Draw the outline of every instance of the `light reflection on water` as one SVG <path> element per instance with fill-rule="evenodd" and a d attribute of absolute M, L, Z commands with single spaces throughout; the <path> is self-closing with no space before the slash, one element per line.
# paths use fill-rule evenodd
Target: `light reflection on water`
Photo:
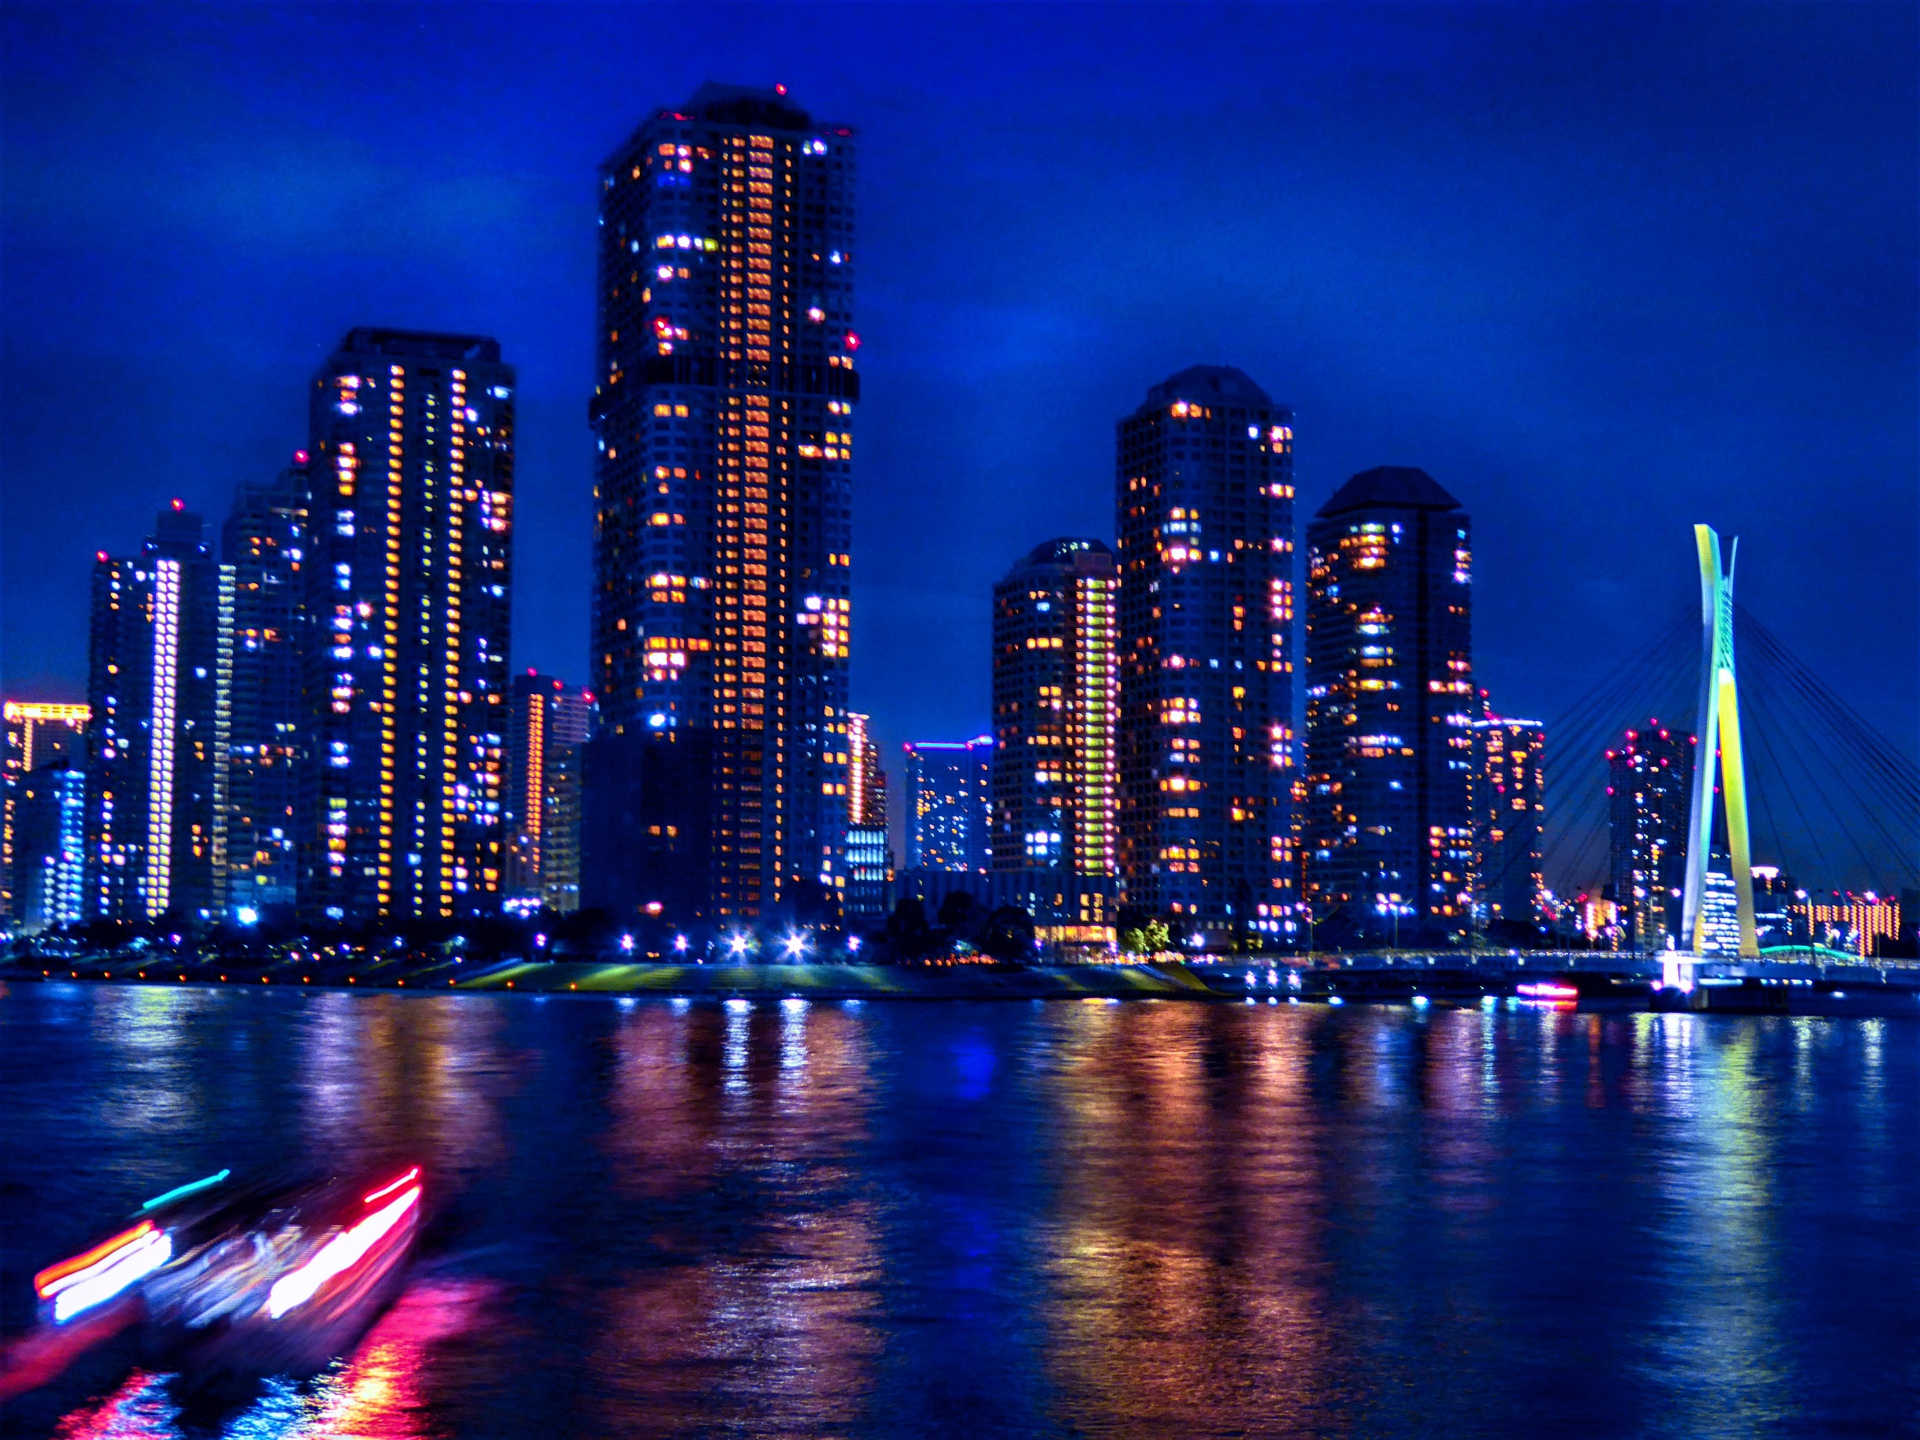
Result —
<path fill-rule="evenodd" d="M 22 985 L 0 999 L 0 1071 L 6 1094 L 3 1328 L 28 1324 L 23 1274 L 81 1246 L 142 1198 L 202 1172 L 406 1152 L 426 1163 L 439 1204 L 415 1281 L 353 1355 L 317 1383 L 276 1386 L 210 1422 L 180 1415 L 172 1391 L 116 1341 L 13 1409 L 7 1433 L 88 1436 L 768 1435 L 1815 1434 L 1912 1422 L 1916 1388 L 1908 1337 L 1920 1331 L 1920 1028 L 1897 1022 L 1192 1004 L 700 1004 Z"/>

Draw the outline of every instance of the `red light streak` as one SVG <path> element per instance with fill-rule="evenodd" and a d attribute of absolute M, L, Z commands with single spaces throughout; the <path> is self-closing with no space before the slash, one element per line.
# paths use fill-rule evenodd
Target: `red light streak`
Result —
<path fill-rule="evenodd" d="M 42 1299 L 48 1298 L 60 1288 L 59 1281 L 91 1266 L 107 1256 L 154 1231 L 155 1227 L 151 1221 L 143 1221 L 134 1227 L 100 1244 L 87 1252 L 39 1272 L 34 1278 L 35 1293 Z"/>
<path fill-rule="evenodd" d="M 417 1179 L 420 1173 L 419 1167 L 415 1166 L 405 1174 L 381 1189 L 363 1197 L 363 1203 L 370 1204 Z"/>

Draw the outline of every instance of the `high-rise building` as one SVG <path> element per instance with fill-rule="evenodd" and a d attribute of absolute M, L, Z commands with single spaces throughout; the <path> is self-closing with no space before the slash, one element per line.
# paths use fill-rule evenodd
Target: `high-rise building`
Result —
<path fill-rule="evenodd" d="M 63 755 L 20 776 L 16 791 L 16 921 L 21 932 L 33 933 L 84 919 L 85 879 L 85 774 L 78 760 Z"/>
<path fill-rule="evenodd" d="M 852 411 L 859 397 L 852 310 L 854 147 L 847 127 L 817 125 L 780 90 L 707 85 L 687 103 L 652 114 L 602 167 L 596 391 L 589 412 L 598 447 L 593 667 L 602 720 L 589 799 L 627 818 L 594 836 L 685 826 L 698 810 L 707 853 L 699 893 L 685 888 L 691 857 L 659 857 L 699 918 L 836 915 L 845 880 Z M 629 847 L 589 866 L 608 886 L 596 903 L 624 904 L 667 883 L 640 847 Z M 641 793 L 676 804 L 674 815 L 653 815 Z"/>
<path fill-rule="evenodd" d="M 16 784 L 33 770 L 62 758 L 83 760 L 88 708 L 82 704 L 7 701 L 4 705 L 4 788 L 0 788 L 0 918 L 20 919 L 23 913 L 16 902 L 14 877 Z"/>
<path fill-rule="evenodd" d="M 1174 918 L 1182 934 L 1214 938 L 1252 930 L 1280 932 L 1294 908 L 1292 837 L 1289 809 L 1292 736 L 1293 501 L 1291 413 L 1235 368 L 1199 366 L 1151 388 L 1144 403 L 1118 426 L 1118 516 L 1120 588 L 1119 859 L 1131 905 Z"/>
<path fill-rule="evenodd" d="M 991 865 L 995 872 L 1038 870 L 1105 876 L 1116 874 L 1117 756 L 1116 752 L 1118 575 L 1111 549 L 1099 540 L 1059 539 L 1037 546 L 994 587 L 992 686 L 995 734 L 990 789 L 992 814 Z"/>
<path fill-rule="evenodd" d="M 224 805 L 226 701 L 223 614 L 231 604 L 231 579 L 204 541 L 202 519 L 175 500 L 137 556 L 115 558 L 99 552 L 92 573 L 89 672 L 85 910 L 88 917 L 135 922 L 171 917 L 190 922 L 215 919 L 225 906 Z"/>
<path fill-rule="evenodd" d="M 593 695 L 531 670 L 513 678 L 507 813 L 510 847 L 506 895 L 567 914 L 580 908 L 581 752 L 592 730 Z"/>
<path fill-rule="evenodd" d="M 228 731 L 225 752 L 225 816 L 228 908 L 238 915 L 296 903 L 298 867 L 296 837 L 300 782 L 300 734 L 304 720 L 305 556 L 309 486 L 307 451 L 299 451 L 274 481 L 241 483 L 222 533 L 222 559 L 231 574 L 231 609 L 222 638 L 229 658 Z"/>
<path fill-rule="evenodd" d="M 1538 916 L 1543 888 L 1544 765 L 1545 727 L 1538 721 L 1494 715 L 1489 711 L 1472 723 L 1476 743 L 1473 777 L 1477 847 L 1476 898 L 1488 921 L 1533 923 Z"/>
<path fill-rule="evenodd" d="M 306 551 L 306 711 L 299 836 L 302 911 L 313 920 L 450 917 L 497 911 L 505 861 L 504 794 L 514 455 L 514 371 L 501 362 L 498 342 L 482 337 L 355 328 L 315 376 L 310 399 L 311 502 Z"/>
<path fill-rule="evenodd" d="M 991 824 L 990 777 L 994 740 L 990 735 L 963 742 L 909 742 L 904 745 L 906 824 L 906 865 L 909 870 L 985 873 L 989 865 Z"/>
<path fill-rule="evenodd" d="M 1664 726 L 1654 717 L 1642 728 L 1626 730 L 1618 743 L 1607 752 L 1611 884 L 1622 928 L 1629 945 L 1638 950 L 1663 950 L 1668 936 L 1679 932 L 1691 806 L 1695 736 Z"/>
<path fill-rule="evenodd" d="M 1309 530 L 1306 695 L 1307 795 L 1303 863 L 1307 899 L 1316 917 L 1341 915 L 1341 928 L 1356 939 L 1427 945 L 1457 943 L 1468 938 L 1474 858 L 1470 522 L 1457 500 L 1420 469 L 1385 466 L 1355 475 L 1322 506 Z"/>

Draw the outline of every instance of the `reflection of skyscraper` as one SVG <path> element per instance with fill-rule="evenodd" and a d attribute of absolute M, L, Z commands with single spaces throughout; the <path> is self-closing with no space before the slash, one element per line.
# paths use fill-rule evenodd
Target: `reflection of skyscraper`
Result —
<path fill-rule="evenodd" d="M 306 563 L 306 729 L 299 841 L 302 909 L 313 919 L 449 917 L 497 909 L 505 857 L 502 819 L 513 508 L 514 376 L 492 338 L 355 328 L 321 368 L 310 395 L 311 511 Z"/>
<path fill-rule="evenodd" d="M 581 752 L 590 734 L 593 702 L 591 694 L 530 670 L 513 678 L 506 814 L 510 845 L 506 891 L 510 897 L 532 901 L 558 912 L 573 912 L 580 904 Z"/>
<path fill-rule="evenodd" d="M 78 762 L 83 758 L 88 709 L 86 705 L 7 701 L 4 706 L 5 751 L 4 756 L 4 790 L 0 790 L 0 918 L 20 918 L 21 912 L 16 904 L 14 875 L 16 783 L 37 768 L 66 757 Z"/>
<path fill-rule="evenodd" d="M 989 793 L 993 737 L 984 735 L 968 742 L 910 742 L 904 745 L 907 868 L 946 872 L 984 872 L 988 866 L 990 818 Z"/>
<path fill-rule="evenodd" d="M 1693 736 L 1662 727 L 1657 719 L 1650 719 L 1644 729 L 1627 729 L 1617 747 L 1607 752 L 1611 883 L 1622 926 L 1635 949 L 1664 949 L 1668 935 L 1677 931 L 1685 865 L 1695 747 Z"/>
<path fill-rule="evenodd" d="M 1289 771 L 1292 761 L 1292 415 L 1237 369 L 1201 365 L 1154 386 L 1141 406 L 1118 424 L 1117 494 L 1120 590 L 1119 861 L 1131 904 L 1176 916 L 1183 931 L 1279 930 L 1293 906 Z"/>
<path fill-rule="evenodd" d="M 1354 934 L 1424 944 L 1457 942 L 1467 937 L 1474 848 L 1470 552 L 1470 522 L 1458 502 L 1421 469 L 1382 466 L 1354 476 L 1321 507 L 1309 531 L 1306 706 L 1308 811 L 1304 831 L 1306 889 L 1315 905 L 1340 909 Z"/>
<path fill-rule="evenodd" d="M 813 919 L 837 910 L 846 830 L 852 409 L 859 396 L 851 328 L 854 152 L 848 128 L 818 126 L 782 93 L 708 84 L 689 103 L 652 114 L 602 167 L 596 390 L 590 413 L 598 448 L 593 664 L 604 724 L 589 794 L 608 803 L 608 841 L 630 822 L 644 834 L 703 813 L 709 851 L 697 915 L 754 917 L 786 903 Z M 642 853 L 631 848 L 591 860 L 608 887 L 602 904 L 658 886 L 619 868 Z M 675 815 L 655 815 L 647 806 L 671 796 Z M 615 796 L 614 780 L 640 788 Z"/>
<path fill-rule="evenodd" d="M 1485 907 L 1487 919 L 1530 923 L 1535 919 L 1543 884 L 1542 864 L 1544 727 L 1540 722 L 1489 714 L 1473 723 L 1476 744 L 1474 776 L 1475 823 L 1479 841 L 1477 900 Z"/>
<path fill-rule="evenodd" d="M 209 920 L 224 904 L 224 808 L 216 791 L 224 789 L 224 769 L 216 761 L 225 742 L 221 617 L 226 600 L 224 574 L 204 540 L 201 517 L 176 503 L 158 516 L 154 533 L 135 557 L 97 556 L 92 578 L 86 826 L 88 916 L 131 921 L 170 915 Z"/>
<path fill-rule="evenodd" d="M 295 904 L 297 888 L 296 812 L 299 795 L 299 736 L 303 720 L 304 558 L 308 496 L 307 453 L 301 450 L 274 482 L 241 484 L 222 533 L 222 556 L 231 574 L 232 603 L 224 639 L 230 664 L 228 734 L 224 755 L 228 904 L 232 909 Z"/>

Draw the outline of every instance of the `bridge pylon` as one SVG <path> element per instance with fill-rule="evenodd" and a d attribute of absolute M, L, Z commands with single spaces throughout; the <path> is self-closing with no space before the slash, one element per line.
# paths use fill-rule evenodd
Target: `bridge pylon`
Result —
<path fill-rule="evenodd" d="M 1738 540 L 1730 536 L 1723 569 L 1721 538 L 1710 526 L 1694 526 L 1701 574 L 1703 627 L 1702 671 L 1688 846 L 1683 897 L 1682 934 L 1691 953 L 1704 954 L 1707 929 L 1705 897 L 1713 831 L 1716 771 L 1724 801 L 1727 836 L 1736 895 L 1740 957 L 1757 959 L 1758 949 L 1752 882 L 1749 825 L 1734 652 L 1733 583 Z"/>

